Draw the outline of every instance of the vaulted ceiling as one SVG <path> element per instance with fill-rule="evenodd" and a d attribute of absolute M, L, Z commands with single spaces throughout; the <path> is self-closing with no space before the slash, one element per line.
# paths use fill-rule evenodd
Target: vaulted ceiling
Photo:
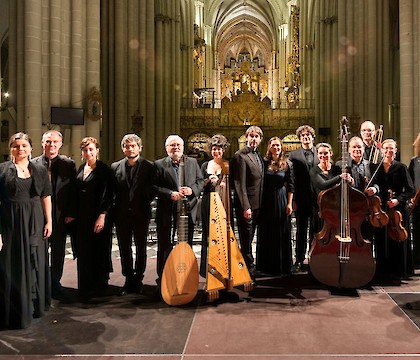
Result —
<path fill-rule="evenodd" d="M 205 5 L 207 12 L 208 25 L 213 26 L 213 42 L 214 48 L 218 53 L 219 62 L 228 64 L 230 58 L 238 59 L 240 52 L 249 52 L 252 59 L 258 57 L 262 66 L 271 67 L 271 55 L 272 51 L 277 49 L 278 43 L 279 26 L 288 22 L 288 0 L 206 0 Z"/>

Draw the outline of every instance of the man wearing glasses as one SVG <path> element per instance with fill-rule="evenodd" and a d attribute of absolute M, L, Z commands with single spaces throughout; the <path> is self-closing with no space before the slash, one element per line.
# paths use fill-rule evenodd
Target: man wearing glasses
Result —
<path fill-rule="evenodd" d="M 177 210 L 177 201 L 187 197 L 188 202 L 188 243 L 192 245 L 194 227 L 197 211 L 197 202 L 203 187 L 203 176 L 196 159 L 184 155 L 184 141 L 179 135 L 170 135 L 165 142 L 165 148 L 168 156 L 155 161 L 156 175 L 155 188 L 158 198 L 156 215 L 156 219 L 158 243 L 157 268 L 158 276 L 158 284 L 161 277 L 166 259 L 172 247 L 172 241 L 176 232 Z M 181 178 L 183 178 L 183 184 L 179 183 Z M 183 169 L 184 173 L 182 177 L 180 173 Z M 182 161 L 183 166 L 179 166 Z"/>
<path fill-rule="evenodd" d="M 375 125 L 370 120 L 366 120 L 361 124 L 360 131 L 361 137 L 364 144 L 364 151 L 363 158 L 367 160 L 371 159 L 370 158 L 371 153 L 374 149 L 373 148 L 375 145 L 375 138 L 376 132 Z"/>

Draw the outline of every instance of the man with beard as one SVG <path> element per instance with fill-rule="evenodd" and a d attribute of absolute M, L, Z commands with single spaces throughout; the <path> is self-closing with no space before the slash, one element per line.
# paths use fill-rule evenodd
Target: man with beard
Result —
<path fill-rule="evenodd" d="M 114 203 L 114 220 L 116 227 L 116 231 L 120 252 L 122 269 L 122 273 L 125 277 L 125 283 L 121 290 L 120 295 L 124 295 L 130 293 L 140 293 L 142 289 L 142 282 L 146 265 L 147 257 L 146 248 L 148 231 L 151 214 L 151 202 L 153 198 L 153 189 L 154 167 L 151 162 L 141 157 L 142 145 L 142 139 L 135 134 L 126 134 L 121 141 L 121 148 L 125 158 L 110 165 L 114 175 L 114 190 L 115 194 Z M 134 240 L 136 259 L 134 260 L 132 248 L 133 239 Z"/>
<path fill-rule="evenodd" d="M 165 142 L 165 146 L 168 156 L 155 161 L 156 175 L 155 188 L 158 198 L 157 204 L 156 219 L 158 243 L 157 269 L 159 284 L 167 256 L 172 248 L 172 242 L 175 236 L 177 217 L 177 205 L 179 200 L 187 197 L 188 205 L 188 242 L 192 246 L 193 234 L 197 211 L 197 201 L 203 188 L 203 176 L 196 159 L 184 155 L 184 141 L 179 135 L 170 135 Z M 183 176 L 184 183 L 179 183 L 181 168 L 184 172 Z M 183 166 L 179 166 L 182 161 Z"/>
<path fill-rule="evenodd" d="M 264 167 L 262 158 L 257 149 L 263 138 L 263 131 L 257 126 L 251 126 L 245 131 L 246 141 L 246 146 L 235 153 L 232 162 L 232 170 L 235 195 L 235 205 L 238 229 L 240 243 L 242 254 L 251 274 L 253 274 L 255 269 L 254 258 L 252 252 L 252 244 L 258 219 L 262 196 Z"/>

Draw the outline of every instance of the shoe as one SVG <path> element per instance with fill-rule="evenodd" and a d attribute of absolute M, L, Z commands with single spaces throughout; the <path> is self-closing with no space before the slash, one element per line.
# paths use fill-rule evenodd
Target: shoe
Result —
<path fill-rule="evenodd" d="M 297 273 L 301 271 L 303 266 L 303 263 L 298 261 L 296 261 L 293 266 L 292 271 L 292 273 Z"/>

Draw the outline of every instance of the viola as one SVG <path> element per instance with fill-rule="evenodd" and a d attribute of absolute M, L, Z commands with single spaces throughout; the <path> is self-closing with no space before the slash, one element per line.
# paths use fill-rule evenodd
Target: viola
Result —
<path fill-rule="evenodd" d="M 365 220 L 368 208 L 368 202 L 366 196 L 360 191 L 351 187 L 345 180 L 341 178 L 341 183 L 321 192 L 318 197 L 319 211 L 321 217 L 324 221 L 322 230 L 315 235 L 311 248 L 309 263 L 311 274 L 319 281 L 329 286 L 341 288 L 358 288 L 367 284 L 372 279 L 375 272 L 375 265 L 370 242 L 362 238 L 361 225 Z M 342 165 L 342 172 L 346 171 L 348 155 L 347 145 L 348 141 L 348 121 L 344 116 L 341 121 Z"/>
<path fill-rule="evenodd" d="M 391 239 L 398 242 L 401 242 L 406 240 L 408 236 L 408 232 L 402 225 L 403 220 L 402 213 L 394 208 L 388 208 L 387 213 L 389 220 L 387 227 L 388 234 Z M 388 191 L 389 197 L 390 201 L 394 195 L 391 189 Z"/>
<path fill-rule="evenodd" d="M 370 212 L 369 217 L 369 221 L 373 227 L 382 227 L 387 225 L 389 221 L 389 218 L 386 212 L 382 209 L 381 205 L 382 205 L 380 197 L 376 195 L 373 195 L 368 197 L 369 208 Z"/>

